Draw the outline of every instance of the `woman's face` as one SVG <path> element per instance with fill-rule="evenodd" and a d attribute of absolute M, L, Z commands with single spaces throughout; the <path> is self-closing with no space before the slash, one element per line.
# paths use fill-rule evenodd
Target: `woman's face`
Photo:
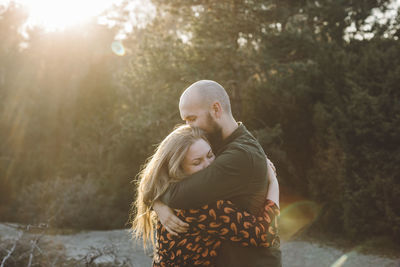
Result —
<path fill-rule="evenodd" d="M 186 154 L 182 164 L 182 168 L 185 174 L 189 175 L 199 171 L 205 168 L 213 161 L 215 157 L 209 144 L 203 139 L 199 139 L 193 143 L 189 148 Z"/>

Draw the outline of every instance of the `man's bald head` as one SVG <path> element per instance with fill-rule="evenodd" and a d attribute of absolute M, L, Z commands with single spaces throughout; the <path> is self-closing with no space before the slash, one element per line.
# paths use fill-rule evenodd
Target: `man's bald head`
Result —
<path fill-rule="evenodd" d="M 212 145 L 219 144 L 225 138 L 231 134 L 238 126 L 238 125 L 232 115 L 229 97 L 225 90 L 221 85 L 214 81 L 208 80 L 201 80 L 194 83 L 185 90 L 181 96 L 179 106 L 181 118 L 186 121 L 186 123 L 193 127 L 198 127 L 205 131 L 208 135 L 208 139 Z"/>
<path fill-rule="evenodd" d="M 191 85 L 185 90 L 181 96 L 180 101 L 180 106 L 191 105 L 195 105 L 207 109 L 216 102 L 219 102 L 222 108 L 224 113 L 231 114 L 231 107 L 229 97 L 227 93 L 223 87 L 218 83 L 214 81 L 208 80 L 201 80 L 196 82 Z"/>

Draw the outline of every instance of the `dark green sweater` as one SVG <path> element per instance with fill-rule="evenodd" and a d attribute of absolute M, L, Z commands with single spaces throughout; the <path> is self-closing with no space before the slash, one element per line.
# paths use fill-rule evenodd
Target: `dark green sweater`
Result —
<path fill-rule="evenodd" d="M 218 148 L 213 148 L 216 153 L 216 159 L 206 168 L 185 178 L 185 179 L 177 183 L 171 185 L 161 198 L 163 202 L 172 208 L 181 209 L 187 209 L 194 208 L 223 199 L 229 199 L 239 207 L 257 216 L 262 213 L 263 207 L 268 188 L 266 157 L 262 148 L 258 142 L 245 127 L 243 124 L 239 123 L 239 127 L 227 138 L 223 142 Z M 281 266 L 281 257 L 279 248 L 263 248 L 241 247 L 237 244 L 229 242 L 224 242 L 220 251 L 217 262 L 217 266 Z"/>

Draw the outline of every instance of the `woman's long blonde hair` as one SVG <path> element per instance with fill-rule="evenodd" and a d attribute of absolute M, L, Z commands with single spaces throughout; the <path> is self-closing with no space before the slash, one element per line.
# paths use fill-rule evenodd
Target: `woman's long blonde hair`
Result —
<path fill-rule="evenodd" d="M 133 204 L 136 209 L 136 214 L 130 214 L 134 216 L 132 224 L 133 237 L 138 238 L 143 237 L 144 247 L 150 239 L 154 247 L 154 239 L 154 227 L 156 222 L 155 215 L 151 208 L 155 200 L 165 192 L 171 183 L 179 181 L 185 176 L 182 169 L 181 165 L 188 149 L 194 142 L 200 139 L 204 139 L 208 142 L 203 131 L 198 128 L 193 128 L 188 125 L 181 125 L 174 129 L 158 146 L 153 156 L 149 158 L 141 171 L 138 175 L 137 199 Z"/>

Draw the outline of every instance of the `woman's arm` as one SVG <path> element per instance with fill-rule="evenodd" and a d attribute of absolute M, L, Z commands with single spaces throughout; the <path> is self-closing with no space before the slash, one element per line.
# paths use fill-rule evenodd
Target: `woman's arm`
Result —
<path fill-rule="evenodd" d="M 279 209 L 274 202 L 266 199 L 264 212 L 263 216 L 257 217 L 236 207 L 232 202 L 224 200 L 220 200 L 212 204 L 203 206 L 199 209 L 193 209 L 182 212 L 178 212 L 178 216 L 190 224 L 193 230 L 200 229 L 203 235 L 209 235 L 221 240 L 227 240 L 240 243 L 243 246 L 270 247 L 273 242 L 277 237 L 277 231 L 275 222 L 275 218 L 279 213 Z"/>

